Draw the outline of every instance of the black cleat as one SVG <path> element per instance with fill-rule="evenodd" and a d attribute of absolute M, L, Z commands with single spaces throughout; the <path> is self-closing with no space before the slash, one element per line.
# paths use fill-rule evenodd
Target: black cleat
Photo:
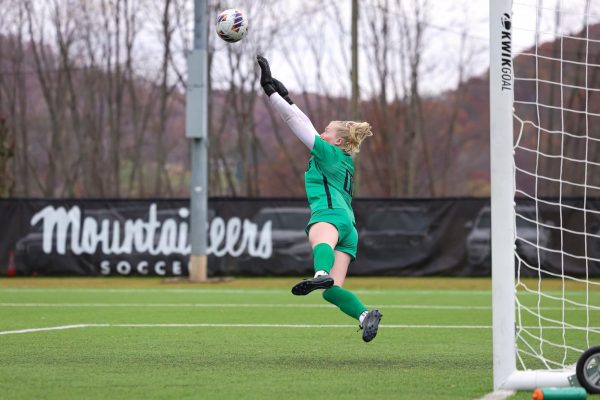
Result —
<path fill-rule="evenodd" d="M 369 342 L 374 339 L 377 334 L 378 328 L 382 315 L 377 308 L 368 312 L 362 323 L 361 328 L 363 329 L 363 333 L 362 337 L 365 342 Z"/>
<path fill-rule="evenodd" d="M 294 286 L 291 291 L 293 295 L 306 295 L 313 291 L 317 289 L 327 289 L 333 286 L 334 282 L 333 278 L 328 275 L 322 275 L 317 277 L 309 279 L 305 279 Z"/>

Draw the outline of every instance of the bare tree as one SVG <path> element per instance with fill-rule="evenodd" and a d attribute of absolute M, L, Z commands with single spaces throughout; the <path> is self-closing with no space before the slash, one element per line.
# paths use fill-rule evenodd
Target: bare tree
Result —
<path fill-rule="evenodd" d="M 106 23 L 104 17 L 99 19 L 97 15 L 103 15 L 100 3 L 81 1 L 81 37 L 82 57 L 85 68 L 79 71 L 76 92 L 79 96 L 78 104 L 80 108 L 82 131 L 84 138 L 80 154 L 82 158 L 82 184 L 85 188 L 85 192 L 88 196 L 103 197 L 111 189 L 106 177 L 112 175 L 110 169 L 104 167 L 107 163 L 105 159 L 104 138 L 107 124 L 105 120 L 107 105 L 106 85 L 104 81 L 104 59 L 110 57 L 106 55 L 107 47 L 104 42 L 110 39 L 102 34 Z M 73 112 L 73 117 L 77 119 L 77 114 Z"/>
<path fill-rule="evenodd" d="M 0 197 L 11 197 L 14 189 L 14 178 L 10 171 L 10 167 L 14 154 L 14 138 L 9 129 L 6 122 L 6 118 L 0 114 Z"/>
<path fill-rule="evenodd" d="M 123 95 L 126 87 L 124 83 L 124 76 L 121 63 L 122 8 L 127 9 L 127 0 L 114 0 L 109 2 L 101 2 L 101 14 L 105 32 L 108 33 L 107 38 L 104 43 L 105 47 L 104 57 L 107 83 L 106 90 L 106 102 L 110 143 L 108 151 L 109 156 L 110 178 L 107 183 L 112 196 L 118 197 L 120 193 L 120 151 Z"/>
<path fill-rule="evenodd" d="M 22 195 L 28 196 L 30 192 L 29 173 L 31 166 L 29 160 L 29 137 L 27 125 L 27 105 L 26 84 L 23 36 L 25 27 L 24 20 L 24 12 L 23 3 L 4 0 L 0 2 L 0 26 L 11 26 L 13 34 L 5 37 L 0 36 L 0 88 L 0 118 L 3 118 L 2 127 L 4 134 L 0 145 L 3 149 L 5 168 L 9 168 L 6 160 L 11 159 L 12 174 L 6 170 L 3 186 L 7 195 L 13 194 L 21 187 Z M 19 182 L 19 187 L 15 184 Z"/>
<path fill-rule="evenodd" d="M 64 83 L 66 87 L 66 94 L 65 98 L 67 106 L 65 109 L 65 130 L 68 123 L 67 119 L 70 115 L 71 123 L 70 131 L 74 134 L 65 134 L 63 138 L 65 150 L 75 148 L 80 149 L 84 149 L 84 133 L 82 130 L 82 123 L 78 106 L 80 99 L 76 88 L 78 85 L 76 81 L 77 67 L 76 60 L 73 59 L 72 51 L 78 34 L 75 25 L 69 20 L 69 16 L 64 16 L 57 3 L 54 10 L 53 17 L 55 22 L 56 40 L 56 45 L 58 49 L 58 67 L 60 72 L 64 77 Z M 77 156 L 78 152 L 72 152 L 73 156 L 69 158 L 69 163 L 64 170 L 65 186 L 65 191 L 71 197 L 75 196 L 75 191 L 76 183 L 80 176 L 82 158 Z M 73 137 L 77 140 L 75 145 L 70 142 Z"/>
<path fill-rule="evenodd" d="M 46 43 L 44 34 L 47 27 L 46 21 L 41 12 L 37 12 L 33 1 L 29 0 L 24 2 L 26 13 L 28 32 L 31 42 L 31 51 L 33 55 L 35 70 L 48 113 L 50 125 L 50 133 L 45 148 L 47 159 L 47 167 L 41 189 L 44 196 L 53 198 L 57 193 L 57 185 L 61 171 L 65 166 L 66 160 L 62 155 L 64 128 L 64 110 L 62 106 L 62 95 L 65 91 L 63 76 L 57 66 L 57 61 L 55 55 Z M 53 22 L 57 30 L 61 29 L 62 21 L 59 16 L 58 4 L 54 0 L 52 4 L 47 4 L 50 9 L 50 14 L 54 15 Z"/>
<path fill-rule="evenodd" d="M 420 86 L 422 59 L 424 47 L 424 34 L 426 27 L 425 23 L 427 18 L 428 0 L 416 0 L 412 5 L 412 14 L 402 6 L 401 0 L 397 0 L 401 15 L 402 42 L 407 55 L 407 75 L 408 89 L 405 95 L 408 108 L 405 120 L 406 138 L 405 146 L 406 150 L 406 166 L 407 175 L 405 181 L 405 193 L 409 196 L 415 195 L 415 184 L 417 161 L 417 140 L 421 140 L 429 186 L 430 195 L 435 196 L 435 189 L 433 185 L 432 169 L 426 132 L 423 128 L 423 119 Z"/>
<path fill-rule="evenodd" d="M 439 153 L 441 149 L 441 166 L 439 167 L 440 175 L 440 186 L 438 194 L 443 196 L 447 196 L 451 195 L 449 181 L 449 174 L 452 162 L 456 159 L 452 156 L 454 153 L 454 143 L 458 120 L 464 101 L 467 89 L 465 83 L 468 73 L 468 61 L 473 57 L 473 51 L 467 48 L 467 40 L 468 28 L 466 24 L 463 27 L 460 38 L 460 44 L 456 66 L 457 72 L 457 88 L 451 93 L 452 98 L 447 99 L 451 102 L 451 109 L 449 119 L 446 124 L 447 128 L 444 132 L 444 136 L 443 141 L 444 145 L 438 151 Z"/>
<path fill-rule="evenodd" d="M 400 114 L 391 112 L 388 103 L 388 84 L 393 75 L 390 69 L 390 43 L 388 39 L 390 34 L 390 6 L 388 0 L 378 0 L 375 6 L 366 8 L 364 14 L 365 18 L 364 25 L 364 30 L 366 34 L 366 40 L 364 50 L 372 61 L 373 68 L 369 69 L 368 73 L 374 93 L 373 97 L 370 102 L 370 115 L 373 116 L 377 132 L 375 139 L 381 143 L 383 148 L 392 149 L 398 148 L 397 135 Z M 399 160 L 397 151 L 389 151 L 383 153 L 381 157 L 371 157 L 372 168 L 379 173 L 372 174 L 378 181 L 383 190 L 389 190 L 388 194 L 395 195 L 400 195 L 400 181 L 402 173 L 398 167 Z"/>
<path fill-rule="evenodd" d="M 142 3 L 136 3 L 128 13 L 125 21 L 126 27 L 126 46 L 125 69 L 126 80 L 125 84 L 127 91 L 129 106 L 129 115 L 132 131 L 130 159 L 131 168 L 127 185 L 129 193 L 136 193 L 135 187 L 137 187 L 137 195 L 141 197 L 145 196 L 144 172 L 142 155 L 149 125 L 159 91 L 155 85 L 149 84 L 138 78 L 134 65 L 134 57 L 133 50 L 135 41 L 141 28 L 137 15 L 142 12 Z"/>
<path fill-rule="evenodd" d="M 155 147 L 156 167 L 154 177 L 154 189 L 155 193 L 163 193 L 163 182 L 166 186 L 167 192 L 171 190 L 168 175 L 165 170 L 167 157 L 166 138 L 166 130 L 167 114 L 170 94 L 173 89 L 169 83 L 169 65 L 171 57 L 171 48 L 174 29 L 170 18 L 171 8 L 173 3 L 172 0 L 164 0 L 162 9 L 161 30 L 162 42 L 163 46 L 160 73 L 159 110 L 159 115 L 156 128 L 157 132 L 157 141 Z"/>

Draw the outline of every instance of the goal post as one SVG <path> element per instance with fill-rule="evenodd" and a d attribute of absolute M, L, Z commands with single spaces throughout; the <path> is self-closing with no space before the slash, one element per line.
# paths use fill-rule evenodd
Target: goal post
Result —
<path fill-rule="evenodd" d="M 600 69 L 600 64 L 587 58 L 591 43 L 600 48 L 600 38 L 590 38 L 589 1 L 583 2 L 578 11 L 573 2 L 564 14 L 577 15 L 582 25 L 576 33 L 570 23 L 568 32 L 559 24 L 562 2 L 557 2 L 555 7 L 543 6 L 541 0 L 489 0 L 490 38 L 490 140 L 492 295 L 493 325 L 493 381 L 495 390 L 529 390 L 538 387 L 564 387 L 572 384 L 577 356 L 600 340 L 600 296 L 600 282 L 590 274 L 600 268 L 600 255 L 592 255 L 592 247 L 600 249 L 600 232 L 594 224 L 600 225 L 600 135 L 588 128 L 600 123 L 600 107 L 593 108 L 600 96 L 600 86 L 588 71 L 592 68 Z M 515 45 L 516 31 L 530 35 L 533 40 Z M 580 43 L 576 52 L 569 49 L 568 41 Z M 546 219 L 549 212 L 557 216 L 555 223 Z M 548 27 L 547 19 L 555 23 L 554 31 Z M 559 238 L 550 245 L 550 237 Z M 580 76 L 574 81 L 568 81 L 572 76 Z M 533 284 L 523 277 L 532 277 Z M 553 280 L 554 287 L 545 283 Z"/>
<path fill-rule="evenodd" d="M 513 94 L 513 80 L 511 42 L 512 0 L 490 0 L 490 161 L 492 240 L 491 244 L 492 264 L 493 353 L 494 389 L 504 388 L 509 378 L 516 370 L 514 276 L 515 264 L 513 255 L 515 226 L 513 202 L 514 189 L 513 148 L 513 124 L 512 120 Z"/>

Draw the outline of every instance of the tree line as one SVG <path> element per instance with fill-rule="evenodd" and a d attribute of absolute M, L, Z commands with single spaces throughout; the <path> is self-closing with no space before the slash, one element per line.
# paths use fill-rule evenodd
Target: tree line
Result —
<path fill-rule="evenodd" d="M 432 94 L 422 88 L 439 73 L 439 66 L 425 56 L 433 51 L 439 33 L 431 23 L 430 1 L 372 0 L 356 2 L 360 99 L 351 100 L 352 73 L 351 10 L 340 0 L 306 1 L 292 7 L 284 0 L 246 0 L 236 2 L 251 22 L 248 37 L 233 46 L 219 40 L 214 33 L 212 17 L 232 4 L 224 1 L 208 1 L 209 19 L 209 189 L 212 196 L 303 196 L 303 171 L 309 154 L 273 112 L 261 91 L 254 56 L 262 53 L 272 61 L 274 74 L 283 73 L 293 98 L 320 130 L 331 120 L 357 118 L 371 122 L 375 135 L 367 140 L 358 158 L 357 195 L 369 197 L 424 197 L 486 195 L 489 189 L 487 115 L 487 81 L 470 77 L 473 60 L 485 44 L 469 42 L 469 24 L 459 24 L 451 34 L 457 49 L 453 57 L 442 61 L 453 88 Z M 185 131 L 185 108 L 186 56 L 192 46 L 193 0 L 0 0 L 0 197 L 178 197 L 189 195 L 190 157 Z"/>

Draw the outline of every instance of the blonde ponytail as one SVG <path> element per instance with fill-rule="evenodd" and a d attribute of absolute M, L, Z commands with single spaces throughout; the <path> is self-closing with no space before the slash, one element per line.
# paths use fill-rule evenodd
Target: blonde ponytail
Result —
<path fill-rule="evenodd" d="M 344 139 L 344 143 L 339 146 L 343 151 L 353 155 L 359 153 L 362 141 L 367 137 L 373 135 L 370 124 L 366 122 L 344 121 L 332 121 L 336 130 L 337 137 Z"/>

